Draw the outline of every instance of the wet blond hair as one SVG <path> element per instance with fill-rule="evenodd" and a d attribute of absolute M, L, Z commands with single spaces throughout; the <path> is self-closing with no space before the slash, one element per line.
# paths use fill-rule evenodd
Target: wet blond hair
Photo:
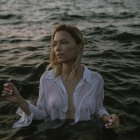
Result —
<path fill-rule="evenodd" d="M 62 71 L 62 64 L 58 62 L 57 58 L 53 50 L 54 38 L 55 34 L 59 31 L 65 31 L 69 33 L 75 41 L 78 47 L 78 50 L 76 55 L 74 61 L 72 69 L 71 76 L 77 74 L 78 67 L 81 62 L 81 58 L 83 51 L 84 43 L 82 34 L 79 29 L 71 25 L 67 25 L 64 24 L 57 26 L 54 31 L 51 37 L 51 48 L 50 59 L 50 63 L 47 68 L 47 70 L 49 70 L 53 68 L 55 72 L 55 75 L 54 76 L 60 75 Z"/>

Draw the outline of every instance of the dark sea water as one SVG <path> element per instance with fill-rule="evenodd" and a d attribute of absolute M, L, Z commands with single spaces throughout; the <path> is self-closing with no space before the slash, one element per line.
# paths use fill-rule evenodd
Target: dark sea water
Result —
<path fill-rule="evenodd" d="M 89 67 L 89 68 L 102 74 L 105 82 L 105 99 L 104 103 L 107 110 L 111 113 L 118 113 L 120 117 L 120 126 L 116 132 L 124 137 L 121 139 L 140 140 L 140 0 L 64 0 L 0 0 L 0 80 L 9 80 L 15 83 L 19 89 L 23 97 L 32 101 L 36 100 L 38 95 L 38 89 L 39 79 L 49 62 L 50 44 L 50 39 L 53 28 L 55 26 L 59 23 L 68 23 L 77 26 L 83 33 L 85 40 L 85 50 L 83 56 L 82 62 Z M 15 114 L 17 107 L 0 98 L 0 140 L 9 140 L 18 133 L 18 129 L 11 129 L 11 126 L 17 118 Z M 24 139 L 21 137 L 15 138 L 13 140 Z"/>

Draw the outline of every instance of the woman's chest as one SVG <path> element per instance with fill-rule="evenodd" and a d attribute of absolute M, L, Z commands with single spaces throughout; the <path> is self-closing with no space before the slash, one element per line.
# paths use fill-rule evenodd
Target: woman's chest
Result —
<path fill-rule="evenodd" d="M 62 111 L 64 107 L 66 112 L 66 110 L 71 110 L 73 111 L 76 110 L 80 105 L 82 109 L 83 108 L 84 108 L 88 106 L 94 102 L 96 101 L 96 96 L 94 96 L 95 94 L 92 89 L 91 86 L 82 86 L 78 88 L 72 85 L 71 88 L 67 88 L 65 89 L 58 86 L 58 87 L 56 86 L 48 93 L 47 98 L 47 106 L 50 108 L 62 109 Z"/>

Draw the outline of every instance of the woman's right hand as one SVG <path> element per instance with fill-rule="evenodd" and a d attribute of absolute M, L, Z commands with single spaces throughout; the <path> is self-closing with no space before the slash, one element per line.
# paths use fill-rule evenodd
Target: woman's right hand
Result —
<path fill-rule="evenodd" d="M 4 90 L 2 91 L 2 95 L 0 95 L 4 98 L 5 98 L 12 103 L 20 104 L 20 101 L 23 99 L 18 90 L 12 83 L 5 83 L 4 86 Z"/>

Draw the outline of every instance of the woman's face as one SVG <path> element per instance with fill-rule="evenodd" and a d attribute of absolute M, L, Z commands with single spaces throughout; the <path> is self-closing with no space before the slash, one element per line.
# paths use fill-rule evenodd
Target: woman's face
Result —
<path fill-rule="evenodd" d="M 55 33 L 53 41 L 53 50 L 59 63 L 66 63 L 73 62 L 73 61 L 75 57 L 77 52 L 77 48 L 78 48 L 75 40 L 68 32 L 64 31 L 59 31 Z"/>

